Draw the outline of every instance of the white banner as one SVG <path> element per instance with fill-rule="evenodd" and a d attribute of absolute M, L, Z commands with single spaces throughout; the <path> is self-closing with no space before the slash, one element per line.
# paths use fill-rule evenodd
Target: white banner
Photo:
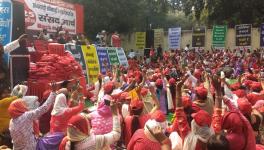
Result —
<path fill-rule="evenodd" d="M 124 67 L 128 67 L 128 63 L 127 58 L 124 52 L 123 48 L 117 48 L 116 50 L 120 64 L 121 65 L 126 66 Z"/>
<path fill-rule="evenodd" d="M 24 0 L 25 2 L 25 17 L 26 29 L 31 30 L 35 30 L 35 31 L 39 30 L 46 29 L 50 32 L 56 32 L 57 28 L 58 28 L 62 25 L 63 30 L 68 31 L 70 32 L 68 33 L 76 33 L 76 12 L 74 6 L 72 4 L 61 1 L 53 1 L 55 2 L 48 0 Z"/>
<path fill-rule="evenodd" d="M 178 28 L 169 28 L 168 34 L 169 48 L 172 49 L 179 49 L 180 47 L 181 32 L 181 28 L 180 27 Z"/>

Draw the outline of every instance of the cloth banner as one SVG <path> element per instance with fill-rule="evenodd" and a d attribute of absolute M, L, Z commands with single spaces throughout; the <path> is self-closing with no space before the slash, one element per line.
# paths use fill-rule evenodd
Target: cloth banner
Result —
<path fill-rule="evenodd" d="M 100 71 L 102 74 L 106 74 L 107 70 L 107 69 L 111 69 L 110 62 L 108 55 L 108 53 L 106 47 L 98 47 L 96 48 L 99 61 L 100 67 Z"/>
<path fill-rule="evenodd" d="M 24 0 L 25 5 L 25 25 L 27 30 L 32 30 L 36 31 L 44 29 L 46 29 L 50 32 L 56 32 L 58 27 L 62 26 L 62 28 L 66 31 L 68 31 L 73 34 L 76 33 L 76 10 L 74 5 L 66 2 L 60 1 L 35 0 Z"/>
<path fill-rule="evenodd" d="M 65 50 L 69 52 L 81 66 L 82 68 L 83 73 L 85 76 L 87 80 L 87 71 L 85 62 L 81 46 L 79 45 L 70 44 L 66 44 L 65 46 Z"/>
<path fill-rule="evenodd" d="M 172 49 L 180 49 L 181 32 L 181 28 L 169 28 L 168 34 L 169 48 Z"/>
<path fill-rule="evenodd" d="M 89 84 L 95 83 L 97 81 L 97 77 L 99 73 L 100 69 L 99 67 L 99 63 L 96 50 L 96 47 L 93 45 L 85 46 L 87 45 L 83 45 L 81 46 L 84 57 L 84 59 L 86 63 L 87 72 Z"/>
<path fill-rule="evenodd" d="M 251 24 L 244 24 L 240 25 L 236 25 L 235 27 L 236 31 L 236 46 L 241 47 L 241 48 L 245 46 L 251 46 L 251 28 L 252 28 Z"/>
<path fill-rule="evenodd" d="M 119 65 L 119 60 L 117 55 L 116 48 L 112 47 L 107 47 L 108 56 L 110 61 L 111 65 Z"/>
<path fill-rule="evenodd" d="M 205 47 L 205 27 L 195 27 L 193 28 L 192 41 L 192 47 L 197 47 L 195 48 L 200 47 Z"/>
<path fill-rule="evenodd" d="M 123 49 L 124 48 L 117 48 L 116 50 L 120 64 L 121 65 L 127 67 L 128 67 L 128 61 Z"/>
<path fill-rule="evenodd" d="M 157 48 L 160 44 L 161 46 L 162 48 L 164 36 L 164 30 L 162 29 L 154 29 L 154 48 Z"/>
<path fill-rule="evenodd" d="M 12 38 L 12 23 L 13 9 L 11 0 L 0 0 L 0 11 L 1 9 L 0 18 L 1 21 L 0 26 L 0 43 L 3 45 L 5 45 L 11 42 Z M 5 54 L 3 55 L 5 63 L 8 64 L 9 60 L 9 54 Z"/>
<path fill-rule="evenodd" d="M 264 23 L 261 24 L 260 37 L 260 47 L 264 47 Z"/>
<path fill-rule="evenodd" d="M 226 25 L 216 25 L 214 26 L 213 27 L 213 40 L 212 38 L 213 43 L 213 47 L 220 48 L 224 48 L 225 46 L 225 41 L 226 37 L 227 27 Z"/>
<path fill-rule="evenodd" d="M 136 48 L 140 50 L 144 50 L 146 43 L 146 32 L 136 32 L 136 39 L 135 37 L 136 41 Z"/>

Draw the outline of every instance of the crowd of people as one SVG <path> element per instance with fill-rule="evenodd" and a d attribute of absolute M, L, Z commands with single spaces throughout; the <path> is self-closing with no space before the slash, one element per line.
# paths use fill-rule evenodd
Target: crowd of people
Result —
<path fill-rule="evenodd" d="M 58 28 L 58 31 L 55 33 L 47 33 L 49 32 L 45 29 L 42 30 L 39 34 L 37 38 L 37 39 L 42 40 L 44 40 L 50 42 L 56 42 L 60 44 L 64 44 L 69 43 L 80 45 L 89 45 L 89 41 L 87 39 L 84 34 L 78 34 L 74 35 L 69 33 L 68 31 L 64 31 L 61 26 L 61 28 Z"/>
<path fill-rule="evenodd" d="M 106 74 L 98 74 L 98 81 L 84 93 L 81 86 L 76 82 L 65 81 L 61 84 L 52 82 L 49 90 L 45 91 L 41 99 L 35 96 L 27 95 L 27 85 L 16 85 L 11 92 L 7 91 L 0 93 L 0 149 L 31 150 L 35 149 L 42 150 L 74 150 L 99 149 L 158 150 L 257 150 L 264 149 L 263 119 L 264 111 L 264 59 L 262 50 L 249 51 L 239 50 L 220 50 L 212 49 L 211 51 L 195 50 L 189 50 L 164 52 L 159 49 L 157 57 L 153 51 L 150 58 L 128 59 L 129 67 L 115 66 L 108 70 Z M 95 107 L 89 107 L 88 103 L 93 103 Z M 173 114 L 172 118 L 167 116 Z"/>

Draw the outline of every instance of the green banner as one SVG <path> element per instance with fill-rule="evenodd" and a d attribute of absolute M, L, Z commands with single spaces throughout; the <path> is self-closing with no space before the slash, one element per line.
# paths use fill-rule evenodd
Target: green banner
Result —
<path fill-rule="evenodd" d="M 116 48 L 112 47 L 107 47 L 108 56 L 110 61 L 111 65 L 119 65 L 120 64 L 119 61 L 116 50 Z"/>
<path fill-rule="evenodd" d="M 224 48 L 225 46 L 226 34 L 227 30 L 227 26 L 225 25 L 217 25 L 213 26 L 213 47 L 219 47 Z"/>

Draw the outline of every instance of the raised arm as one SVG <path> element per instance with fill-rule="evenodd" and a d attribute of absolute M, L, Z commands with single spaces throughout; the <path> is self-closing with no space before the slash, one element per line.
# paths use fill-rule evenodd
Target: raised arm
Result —
<path fill-rule="evenodd" d="M 190 128 L 188 124 L 186 115 L 184 111 L 184 109 L 182 103 L 182 92 L 181 90 L 184 83 L 187 80 L 188 76 L 189 75 L 185 75 L 180 81 L 176 83 L 176 105 L 175 116 L 175 120 L 173 122 L 172 127 L 171 125 L 168 129 L 169 132 L 178 131 L 182 139 L 184 139 L 186 137 L 190 130 Z"/>
<path fill-rule="evenodd" d="M 120 122 L 118 116 L 117 109 L 117 105 L 115 104 L 111 104 L 111 108 L 113 117 L 113 128 L 111 132 L 103 135 L 96 135 L 96 149 L 103 149 L 104 146 L 107 146 L 112 144 L 117 141 L 118 141 L 121 135 L 121 129 Z"/>
<path fill-rule="evenodd" d="M 52 83 L 51 87 L 52 91 L 49 96 L 45 103 L 41 106 L 34 110 L 25 112 L 25 113 L 29 119 L 34 120 L 38 119 L 41 116 L 45 113 L 47 112 L 54 102 L 56 97 L 56 92 L 55 94 L 56 88 L 56 84 L 54 83 Z"/>
<path fill-rule="evenodd" d="M 212 83 L 215 89 L 216 93 L 215 98 L 214 113 L 212 119 L 212 127 L 215 129 L 213 130 L 217 133 L 220 133 L 221 132 L 222 116 L 222 98 L 221 85 L 221 81 L 217 76 L 213 76 L 212 79 Z"/>
<path fill-rule="evenodd" d="M 24 34 L 22 35 L 16 40 L 11 42 L 4 46 L 4 51 L 5 53 L 9 53 L 16 49 L 16 48 L 20 47 L 19 41 L 22 39 L 27 38 L 27 36 L 28 35 Z"/>

